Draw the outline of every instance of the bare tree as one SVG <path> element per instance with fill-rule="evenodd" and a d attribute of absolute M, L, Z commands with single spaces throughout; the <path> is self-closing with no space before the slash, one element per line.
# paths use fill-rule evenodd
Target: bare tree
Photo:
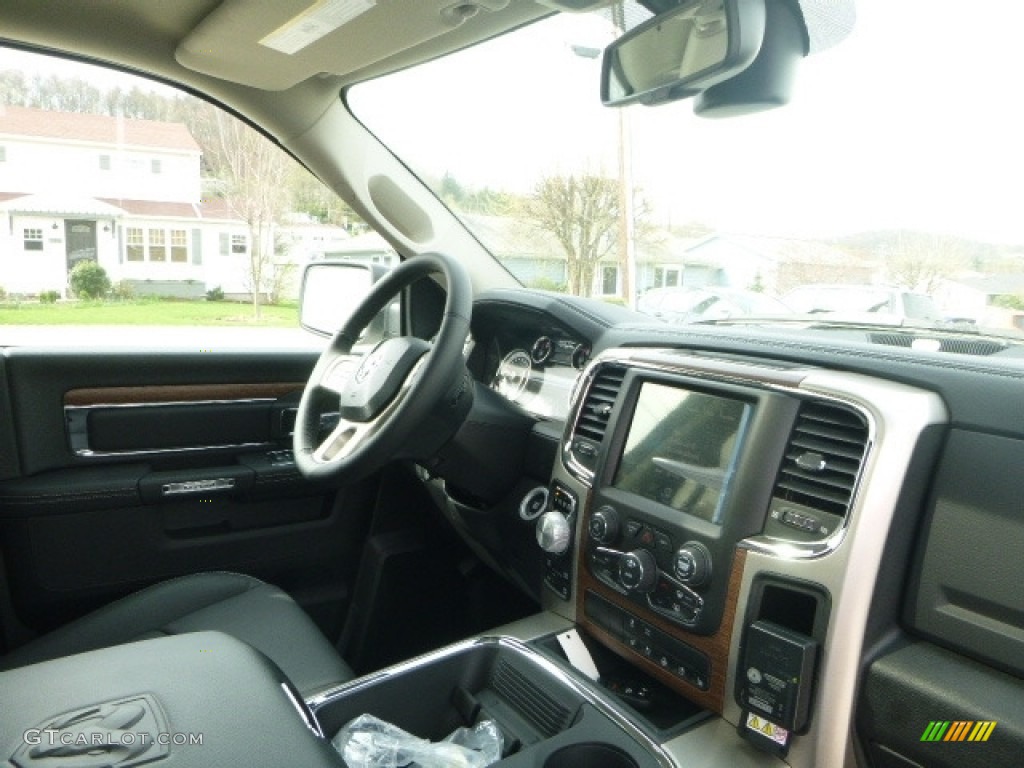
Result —
<path fill-rule="evenodd" d="M 943 280 L 956 269 L 957 263 L 962 260 L 961 248 L 955 240 L 935 234 L 915 233 L 911 234 L 901 233 L 884 256 L 890 281 L 916 291 L 931 294 L 938 288 Z"/>
<path fill-rule="evenodd" d="M 619 218 L 619 184 L 615 179 L 589 174 L 562 176 L 549 176 L 539 182 L 525 204 L 525 218 L 535 226 L 554 235 L 567 256 L 567 290 L 574 295 L 587 296 L 591 294 L 595 272 L 599 263 L 615 250 Z"/>
<path fill-rule="evenodd" d="M 289 196 L 284 180 L 289 166 L 289 157 L 265 137 L 240 121 L 218 110 L 206 112 L 208 123 L 195 128 L 203 137 L 196 136 L 205 148 L 204 162 L 224 184 L 226 201 L 236 217 L 247 224 L 250 236 L 245 284 L 251 295 L 254 315 L 259 318 L 263 294 L 271 295 L 274 285 L 274 229 L 288 208 Z"/>

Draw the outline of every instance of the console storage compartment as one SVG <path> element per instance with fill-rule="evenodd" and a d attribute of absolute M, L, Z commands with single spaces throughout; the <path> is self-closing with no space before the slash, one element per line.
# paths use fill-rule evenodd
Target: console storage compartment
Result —
<path fill-rule="evenodd" d="M 469 726 L 490 718 L 502 732 L 505 743 L 501 767 L 566 768 L 584 765 L 595 768 L 652 768 L 666 763 L 659 759 L 660 750 L 598 698 L 590 695 L 559 667 L 522 644 L 506 638 L 482 638 L 394 667 L 313 699 L 309 703 L 324 732 L 330 739 L 349 721 L 368 713 L 422 738 L 438 741 L 460 726 Z"/>

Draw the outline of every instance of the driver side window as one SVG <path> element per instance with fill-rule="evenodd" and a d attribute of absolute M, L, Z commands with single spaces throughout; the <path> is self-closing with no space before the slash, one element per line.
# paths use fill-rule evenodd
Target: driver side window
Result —
<path fill-rule="evenodd" d="M 302 276 L 307 265 L 325 260 L 342 260 L 386 269 L 398 262 L 397 253 L 339 198 L 266 137 L 213 105 L 159 83 L 94 66 L 0 48 L 0 135 L 4 135 L 0 200 L 11 225 L 0 229 L 0 278 L 0 317 L 8 344 L 96 342 L 92 325 L 119 326 L 125 332 L 107 336 L 111 342 L 153 343 L 152 326 L 161 326 L 160 339 L 239 346 L 320 346 L 323 340 L 299 328 L 298 305 Z"/>

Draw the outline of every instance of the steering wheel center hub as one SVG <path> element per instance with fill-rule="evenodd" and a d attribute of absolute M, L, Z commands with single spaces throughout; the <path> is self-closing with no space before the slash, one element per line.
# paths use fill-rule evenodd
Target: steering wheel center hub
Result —
<path fill-rule="evenodd" d="M 339 413 L 347 421 L 366 422 L 377 416 L 397 394 L 409 376 L 418 360 L 431 349 L 429 343 L 421 339 L 413 337 L 401 337 L 386 340 L 377 345 L 363 360 L 340 393 Z"/>

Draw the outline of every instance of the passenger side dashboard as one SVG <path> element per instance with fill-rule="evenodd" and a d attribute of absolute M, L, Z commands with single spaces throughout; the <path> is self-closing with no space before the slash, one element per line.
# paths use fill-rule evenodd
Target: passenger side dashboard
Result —
<path fill-rule="evenodd" d="M 671 689 L 721 716 L 744 735 L 796 765 L 841 765 L 848 755 L 863 638 L 883 551 L 906 474 L 925 435 L 949 419 L 943 401 L 930 391 L 868 376 L 832 371 L 805 364 L 773 362 L 663 348 L 619 348 L 604 352 L 586 369 L 576 393 L 550 490 L 573 499 L 567 520 L 575 533 L 568 552 L 548 555 L 544 605 L 572 620 L 607 647 Z M 785 749 L 763 733 L 780 734 L 766 723 L 783 723 L 796 735 Z"/>

